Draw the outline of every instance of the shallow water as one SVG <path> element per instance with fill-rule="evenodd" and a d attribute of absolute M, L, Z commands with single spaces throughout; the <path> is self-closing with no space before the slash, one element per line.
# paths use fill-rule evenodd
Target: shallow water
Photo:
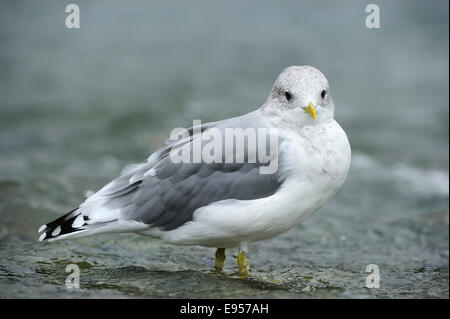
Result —
<path fill-rule="evenodd" d="M 207 2 L 189 5 L 139 2 L 131 8 L 120 2 L 79 2 L 83 26 L 77 31 L 64 29 L 64 6 L 55 1 L 0 3 L 0 297 L 93 298 L 97 297 L 132 298 L 188 297 L 329 298 L 448 298 L 449 225 L 448 146 L 448 2 L 425 4 L 398 1 L 381 5 L 381 30 L 369 30 L 364 27 L 364 4 L 330 2 L 326 9 L 320 3 L 260 3 L 257 9 L 251 4 L 220 4 L 215 7 Z M 253 244 L 249 247 L 250 277 L 246 281 L 237 275 L 236 251 L 229 251 L 224 275 L 213 274 L 214 250 L 200 247 L 178 247 L 133 234 L 115 234 L 51 243 L 38 243 L 36 230 L 42 224 L 77 206 L 89 191 L 95 191 L 118 174 L 126 163 L 142 161 L 162 144 L 173 127 L 190 125 L 192 119 L 215 120 L 247 113 L 263 103 L 278 73 L 292 63 L 315 65 L 327 75 L 336 106 L 336 118 L 348 134 L 353 150 L 352 165 L 348 179 L 338 194 L 305 223 L 274 239 Z M 370 264 L 378 264 L 381 276 L 380 289 L 366 289 L 366 266 Z M 80 266 L 80 289 L 66 289 L 67 264 Z"/>

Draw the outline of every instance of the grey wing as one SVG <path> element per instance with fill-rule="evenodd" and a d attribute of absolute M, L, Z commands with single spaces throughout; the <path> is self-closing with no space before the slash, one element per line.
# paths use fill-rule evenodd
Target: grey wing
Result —
<path fill-rule="evenodd" d="M 149 158 L 149 162 L 118 178 L 104 191 L 109 198 L 105 205 L 109 208 L 122 210 L 121 219 L 140 221 L 153 227 L 159 227 L 164 230 L 174 229 L 193 219 L 193 213 L 197 209 L 215 202 L 228 199 L 249 200 L 267 197 L 275 193 L 280 187 L 283 181 L 277 173 L 269 174 L 260 174 L 260 167 L 271 163 L 261 163 L 257 157 L 254 163 L 249 162 L 247 153 L 243 163 L 224 163 L 225 151 L 221 163 L 175 163 L 169 155 L 173 150 L 181 145 L 185 146 L 193 142 L 195 136 L 190 129 L 188 139 L 179 143 L 169 143 Z M 218 125 L 207 124 L 203 131 Z M 246 152 L 257 152 L 257 149 L 246 148 Z"/>

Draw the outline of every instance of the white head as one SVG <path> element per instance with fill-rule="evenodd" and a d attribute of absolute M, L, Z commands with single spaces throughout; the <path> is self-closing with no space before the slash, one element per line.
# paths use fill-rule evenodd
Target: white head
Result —
<path fill-rule="evenodd" d="M 328 82 L 324 75 L 314 67 L 308 66 L 290 66 L 282 71 L 278 77 L 270 94 L 262 108 L 266 112 L 274 113 L 284 121 L 293 123 L 298 126 L 311 125 L 327 122 L 332 120 L 334 116 L 334 103 L 330 95 Z"/>

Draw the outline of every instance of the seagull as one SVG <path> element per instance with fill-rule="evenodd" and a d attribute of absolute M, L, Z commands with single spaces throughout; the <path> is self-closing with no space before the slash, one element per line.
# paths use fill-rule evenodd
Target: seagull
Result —
<path fill-rule="evenodd" d="M 187 129 L 181 137 L 170 139 L 143 163 L 126 166 L 120 175 L 90 196 L 76 208 L 59 218 L 39 227 L 39 241 L 50 241 L 74 238 L 95 234 L 117 232 L 131 232 L 149 236 L 174 245 L 196 245 L 216 248 L 215 259 L 215 270 L 223 272 L 225 261 L 225 249 L 238 247 L 237 262 L 240 276 L 247 277 L 249 273 L 249 263 L 247 257 L 248 245 L 253 242 L 270 239 L 283 233 L 308 218 L 339 190 L 347 177 L 351 160 L 351 148 L 345 132 L 334 119 L 334 104 L 326 77 L 316 68 L 309 66 L 290 66 L 281 72 L 264 104 L 257 110 L 241 116 L 194 126 Z M 218 141 L 223 142 L 229 128 L 241 132 L 248 138 L 243 147 L 229 146 L 230 141 L 226 141 L 214 151 L 214 161 L 203 159 L 194 161 L 195 154 L 180 155 L 181 160 L 172 155 L 200 146 L 199 150 L 204 151 L 208 145 L 204 140 L 204 134 L 219 135 Z M 256 147 L 250 138 L 252 130 L 267 132 L 263 134 L 256 134 L 258 142 Z M 272 146 L 268 157 L 256 156 L 260 149 L 265 149 L 267 156 L 267 145 Z M 268 137 L 277 143 L 268 142 L 263 137 Z"/>

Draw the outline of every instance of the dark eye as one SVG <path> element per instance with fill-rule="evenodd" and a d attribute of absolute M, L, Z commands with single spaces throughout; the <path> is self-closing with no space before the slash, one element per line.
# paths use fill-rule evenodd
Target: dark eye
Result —
<path fill-rule="evenodd" d="M 291 100 L 292 97 L 291 92 L 290 94 L 287 90 L 285 93 L 285 96 L 288 101 Z"/>
<path fill-rule="evenodd" d="M 323 100 L 324 99 L 326 94 L 326 90 L 324 90 L 321 92 L 321 96 Z"/>

